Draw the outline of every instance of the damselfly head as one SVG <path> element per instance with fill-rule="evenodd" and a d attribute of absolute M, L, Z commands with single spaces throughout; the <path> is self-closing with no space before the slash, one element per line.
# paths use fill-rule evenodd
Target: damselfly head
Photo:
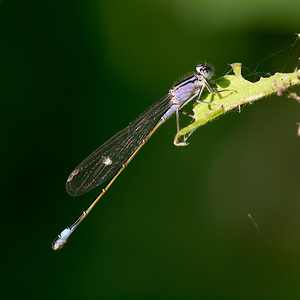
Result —
<path fill-rule="evenodd" d="M 196 66 L 196 70 L 198 74 L 203 76 L 206 79 L 210 79 L 212 76 L 213 75 L 213 71 L 211 67 L 206 64 L 199 64 Z"/>

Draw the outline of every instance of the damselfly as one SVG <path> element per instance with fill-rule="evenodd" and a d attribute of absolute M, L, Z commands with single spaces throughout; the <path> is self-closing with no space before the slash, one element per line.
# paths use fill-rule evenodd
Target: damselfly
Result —
<path fill-rule="evenodd" d="M 201 95 L 205 87 L 212 95 L 226 90 L 213 91 L 206 80 L 211 78 L 213 72 L 211 67 L 206 64 L 199 64 L 196 68 L 196 73 L 173 87 L 165 97 L 151 106 L 124 129 L 118 133 L 101 146 L 76 167 L 67 180 L 66 187 L 68 193 L 72 196 L 79 196 L 87 192 L 103 183 L 108 181 L 107 185 L 103 188 L 98 196 L 76 220 L 59 234 L 53 242 L 51 247 L 55 250 L 61 249 L 64 245 L 71 234 L 91 211 L 98 201 L 105 193 L 114 181 L 125 168 L 140 149 L 160 126 L 176 112 L 177 132 L 179 132 L 179 111 L 188 103 L 194 99 L 198 102 L 208 104 L 212 104 L 200 100 Z M 185 142 L 179 143 L 174 139 L 175 144 L 180 146 L 185 145 Z"/>

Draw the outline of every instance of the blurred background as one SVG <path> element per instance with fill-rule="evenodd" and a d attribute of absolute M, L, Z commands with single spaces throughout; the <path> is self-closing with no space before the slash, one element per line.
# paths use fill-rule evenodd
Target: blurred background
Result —
<path fill-rule="evenodd" d="M 180 0 L 122 1 L 15 1 L 1 0 L 0 5 L 0 63 L 2 114 L 1 160 L 2 236 L 1 293 L 7 299 L 31 298 L 52 299 L 300 299 L 300 217 L 299 162 L 300 139 L 297 135 L 297 124 L 300 120 L 300 105 L 295 100 L 274 96 L 243 107 L 241 113 L 232 112 L 197 130 L 189 140 L 190 146 L 180 148 L 173 145 L 176 128 L 174 117 L 158 130 L 121 175 L 61 251 L 56 252 L 51 249 L 52 240 L 83 211 L 98 193 L 98 189 L 78 198 L 72 198 L 65 192 L 65 183 L 70 173 L 87 155 L 128 124 L 150 105 L 165 95 L 172 86 L 200 62 L 207 61 L 213 65 L 217 77 L 229 72 L 229 63 L 241 62 L 243 75 L 258 80 L 257 74 L 268 76 L 277 72 L 292 72 L 299 64 L 300 44 L 295 35 L 299 30 L 300 1 L 212 1 Z"/>

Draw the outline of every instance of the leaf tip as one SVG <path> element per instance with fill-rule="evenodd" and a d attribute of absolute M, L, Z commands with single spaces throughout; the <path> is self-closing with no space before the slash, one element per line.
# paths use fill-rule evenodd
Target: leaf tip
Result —
<path fill-rule="evenodd" d="M 239 77 L 241 76 L 241 70 L 242 64 L 240 63 L 234 63 L 230 65 L 232 68 L 235 75 Z"/>

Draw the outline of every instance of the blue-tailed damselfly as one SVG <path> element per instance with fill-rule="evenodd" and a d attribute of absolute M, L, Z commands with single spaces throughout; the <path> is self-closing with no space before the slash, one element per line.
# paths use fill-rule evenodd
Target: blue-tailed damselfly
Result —
<path fill-rule="evenodd" d="M 108 180 L 107 185 L 103 188 L 98 196 L 76 220 L 59 234 L 53 242 L 51 247 L 55 250 L 61 249 L 64 245 L 71 234 L 90 212 L 99 200 L 105 193 L 114 181 L 130 162 L 134 156 L 160 126 L 176 112 L 177 132 L 179 132 L 179 111 L 188 103 L 194 99 L 199 102 L 207 104 L 212 104 L 200 100 L 201 95 L 205 87 L 212 95 L 226 90 L 213 91 L 206 80 L 210 78 L 213 72 L 211 67 L 206 64 L 199 64 L 196 68 L 196 73 L 174 86 L 165 97 L 151 106 L 124 129 L 115 135 L 96 150 L 77 166 L 67 179 L 66 188 L 68 193 L 72 196 L 78 196 L 84 194 Z M 187 145 L 185 142 L 179 143 L 174 139 L 174 143 L 179 146 Z"/>

